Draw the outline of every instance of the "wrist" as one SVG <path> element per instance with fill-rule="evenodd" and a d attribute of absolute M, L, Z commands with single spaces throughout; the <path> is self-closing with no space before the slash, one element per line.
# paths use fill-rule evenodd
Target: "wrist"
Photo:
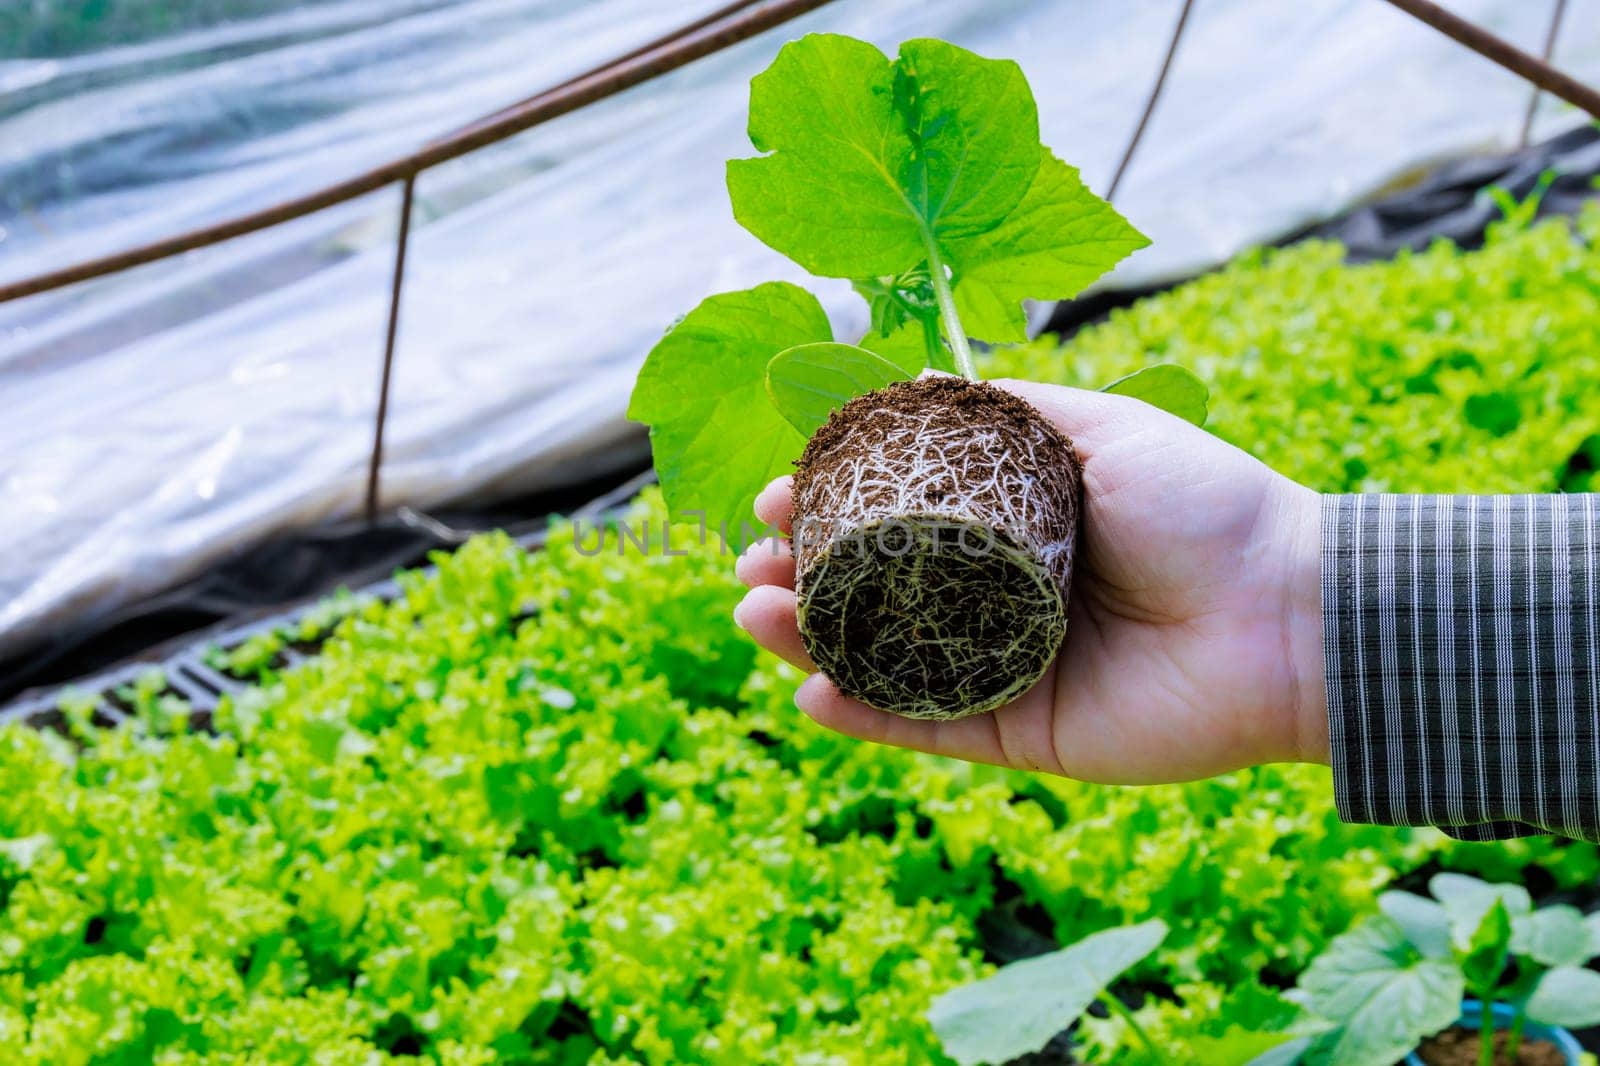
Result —
<path fill-rule="evenodd" d="M 1330 758 L 1323 637 L 1321 574 L 1322 536 L 1322 496 L 1293 482 L 1286 482 L 1283 507 L 1285 562 L 1282 602 L 1283 633 L 1290 681 L 1285 715 L 1291 757 L 1304 762 L 1328 763 Z"/>

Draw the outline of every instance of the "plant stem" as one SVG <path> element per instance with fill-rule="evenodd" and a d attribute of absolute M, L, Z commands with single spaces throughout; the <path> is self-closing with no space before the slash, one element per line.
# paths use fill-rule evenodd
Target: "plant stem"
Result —
<path fill-rule="evenodd" d="M 927 254 L 930 279 L 941 314 L 956 366 L 961 376 L 976 382 L 979 378 L 967 339 L 954 303 L 953 294 L 937 242 L 930 228 L 924 225 L 923 234 Z"/>
<path fill-rule="evenodd" d="M 1494 1066 L 1494 1025 L 1493 1004 L 1491 996 L 1484 996 L 1480 1002 L 1480 1029 L 1479 1066 Z"/>
<path fill-rule="evenodd" d="M 1518 1062 L 1526 1019 L 1525 1004 L 1519 1006 L 1515 1014 L 1510 1029 L 1506 1046 L 1506 1059 L 1513 1064 Z"/>
<path fill-rule="evenodd" d="M 949 354 L 945 347 L 941 337 L 937 317 L 918 316 L 922 325 L 928 365 L 936 369 L 949 365 Z"/>
<path fill-rule="evenodd" d="M 1097 998 L 1107 1007 L 1110 1013 L 1123 1019 L 1146 1049 L 1150 1057 L 1151 1062 L 1159 1064 L 1165 1060 L 1157 1046 L 1129 1009 L 1118 999 L 1107 990 L 1102 990 Z"/>

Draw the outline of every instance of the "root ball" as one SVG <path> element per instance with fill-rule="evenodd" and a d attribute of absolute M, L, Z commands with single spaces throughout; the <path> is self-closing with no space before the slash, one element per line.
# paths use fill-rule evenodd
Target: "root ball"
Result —
<path fill-rule="evenodd" d="M 872 706 L 912 718 L 954 719 L 995 709 L 1029 689 L 1052 662 L 1064 637 L 1082 472 L 1071 442 L 1027 403 L 995 386 L 946 376 L 894 384 L 846 404 L 812 437 L 799 462 L 794 484 L 796 560 L 800 631 L 813 660 L 844 692 Z"/>

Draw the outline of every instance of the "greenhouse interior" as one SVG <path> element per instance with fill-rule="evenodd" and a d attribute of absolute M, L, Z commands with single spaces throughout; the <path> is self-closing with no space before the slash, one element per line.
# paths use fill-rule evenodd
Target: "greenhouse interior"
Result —
<path fill-rule="evenodd" d="M 1600 0 L 685 0 L 27 0 L 0 4 L 0 600 L 0 1064 L 105 1064 L 1182 1064 L 1186 1066 L 1598 1066 L 1600 1002 Z"/>

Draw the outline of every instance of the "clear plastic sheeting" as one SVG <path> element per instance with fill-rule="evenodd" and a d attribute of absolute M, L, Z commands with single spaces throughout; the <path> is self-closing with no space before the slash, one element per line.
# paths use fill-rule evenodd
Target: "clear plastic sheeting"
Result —
<path fill-rule="evenodd" d="M 1146 94 L 1176 14 L 1177 0 L 943 0 L 841 0 L 811 16 L 672 75 L 424 175 L 419 181 L 383 472 L 384 505 L 425 505 L 572 483 L 638 459 L 643 439 L 622 417 L 635 368 L 661 330 L 705 294 L 799 273 L 733 224 L 722 183 L 722 159 L 750 152 L 743 132 L 747 82 L 788 35 L 834 29 L 893 46 L 908 36 L 938 36 L 1023 63 L 1039 99 L 1045 140 L 1103 190 Z M 357 513 L 362 499 L 392 261 L 397 188 L 210 249 L 0 308 L 0 652 L 15 652 L 65 625 L 149 594 L 279 530 Z M 339 179 L 643 42 L 715 6 L 623 0 L 342 0 L 75 57 L 0 59 L 0 278 L 12 279 L 200 225 Z M 1183 275 L 1328 216 L 1388 183 L 1449 157 L 1512 147 L 1529 93 L 1523 83 L 1375 0 L 1210 0 L 1198 5 L 1164 98 L 1119 196 L 1119 205 L 1156 243 L 1127 262 L 1110 283 L 1134 285 Z M 1525 0 L 1461 0 L 1451 8 L 1532 49 L 1542 40 L 1550 6 Z M 1600 4 L 1572 4 L 1556 59 L 1582 78 L 1600 78 Z M 841 282 L 819 285 L 843 335 L 863 326 L 863 310 Z M 1578 124 L 1573 111 L 1547 101 L 1536 137 Z"/>

